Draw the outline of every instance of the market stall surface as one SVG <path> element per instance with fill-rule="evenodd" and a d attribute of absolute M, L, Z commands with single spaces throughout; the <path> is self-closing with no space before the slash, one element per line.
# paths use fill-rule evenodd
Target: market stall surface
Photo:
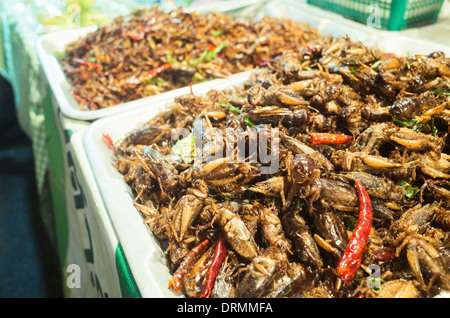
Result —
<path fill-rule="evenodd" d="M 32 144 L 28 137 L 24 134 L 16 120 L 12 95 L 7 83 L 1 78 L 0 83 L 0 108 L 1 112 L 0 129 L 0 265 L 0 298 L 46 298 L 63 297 L 60 269 L 57 257 L 40 218 L 39 211 L 39 203 L 34 172 Z"/>

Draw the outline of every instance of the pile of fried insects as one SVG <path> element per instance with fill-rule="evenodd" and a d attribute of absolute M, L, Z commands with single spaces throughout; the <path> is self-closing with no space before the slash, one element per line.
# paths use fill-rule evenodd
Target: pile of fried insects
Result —
<path fill-rule="evenodd" d="M 172 276 L 168 288 L 187 297 L 294 297 L 317 298 L 385 297 L 420 298 L 433 297 L 450 290 L 449 254 L 450 206 L 450 60 L 440 51 L 428 55 L 400 56 L 365 46 L 346 37 L 339 38 L 327 36 L 265 60 L 265 64 L 254 70 L 245 85 L 199 95 L 192 93 L 175 98 L 172 106 L 131 131 L 116 144 L 104 136 L 113 152 L 114 164 L 132 190 L 136 207 L 164 250 Z M 264 136 L 267 142 L 256 142 L 258 151 L 275 154 L 278 166 L 274 173 L 261 173 L 270 163 L 261 161 L 249 147 Z M 224 142 L 226 129 L 235 130 L 248 149 L 241 151 L 241 160 L 230 160 L 230 155 L 238 152 L 236 143 Z M 184 128 L 191 132 L 182 138 L 173 138 L 174 130 Z"/>
<path fill-rule="evenodd" d="M 61 66 L 72 88 L 71 92 L 82 110 L 91 111 L 112 106 L 186 86 L 190 83 L 197 83 L 224 77 L 251 69 L 265 60 L 279 55 L 286 49 L 293 49 L 319 37 L 317 30 L 305 24 L 286 19 L 280 19 L 267 16 L 255 21 L 240 21 L 222 13 L 212 12 L 203 14 L 196 12 L 184 12 L 181 8 L 168 12 L 160 11 L 157 7 L 137 9 L 128 15 L 116 17 L 111 24 L 104 26 L 69 44 L 59 58 Z"/>

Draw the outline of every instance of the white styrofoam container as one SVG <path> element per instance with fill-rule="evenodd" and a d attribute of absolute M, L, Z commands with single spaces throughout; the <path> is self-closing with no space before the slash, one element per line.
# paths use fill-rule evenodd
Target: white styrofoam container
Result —
<path fill-rule="evenodd" d="M 157 241 L 147 226 L 143 224 L 143 219 L 133 204 L 134 199 L 130 187 L 124 183 L 123 177 L 112 165 L 113 154 L 102 139 L 102 134 L 107 133 L 114 140 L 121 138 L 135 128 L 139 127 L 165 108 L 166 105 L 173 103 L 173 97 L 169 97 L 140 108 L 136 108 L 121 114 L 112 115 L 98 120 L 92 123 L 87 130 L 83 138 L 83 143 L 95 180 L 119 242 L 122 246 L 135 281 L 143 297 L 178 297 L 182 296 L 170 291 L 167 287 L 171 277 L 166 262 L 165 256 Z M 247 80 L 249 72 L 234 75 L 227 79 L 222 79 L 215 82 L 214 87 L 219 90 L 241 85 Z M 194 92 L 197 96 L 203 95 L 211 89 L 211 85 L 197 86 Z M 189 95 L 189 90 L 185 88 L 184 93 Z"/>

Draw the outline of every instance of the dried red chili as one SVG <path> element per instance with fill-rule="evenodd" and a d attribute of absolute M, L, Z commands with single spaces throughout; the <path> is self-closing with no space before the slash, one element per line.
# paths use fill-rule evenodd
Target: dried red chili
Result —
<path fill-rule="evenodd" d="M 125 81 L 125 85 L 136 85 L 140 84 L 145 80 L 149 80 L 158 74 L 166 70 L 170 67 L 170 64 L 164 64 L 160 66 L 153 69 L 149 71 L 146 75 L 138 77 L 134 77 L 134 76 L 130 78 Z"/>
<path fill-rule="evenodd" d="M 346 145 L 350 143 L 352 139 L 352 136 L 343 134 L 323 133 L 311 133 L 310 136 L 310 141 L 313 145 L 318 144 L 327 144 L 342 145 Z"/>
<path fill-rule="evenodd" d="M 190 89 L 190 93 L 194 98 L 197 104 L 200 104 L 201 102 L 199 98 L 194 94 L 192 86 L 193 85 L 192 82 L 189 85 Z"/>
<path fill-rule="evenodd" d="M 221 266 L 226 256 L 227 252 L 224 239 L 221 237 L 218 242 L 216 246 L 215 252 L 213 256 L 212 264 L 211 265 L 207 276 L 205 285 L 203 289 L 200 298 L 209 298 L 217 276 Z"/>
<path fill-rule="evenodd" d="M 82 59 L 77 58 L 73 58 L 72 61 L 78 64 L 97 69 L 97 71 L 101 72 L 103 68 L 102 67 L 102 66 L 96 63 L 86 61 Z"/>
<path fill-rule="evenodd" d="M 208 45 L 208 50 L 211 51 L 213 51 L 216 47 L 216 46 L 210 43 L 208 43 L 207 47 Z"/>
<path fill-rule="evenodd" d="M 254 62 L 255 65 L 260 67 L 264 67 L 275 62 L 275 59 L 273 58 L 264 58 L 266 57 L 258 59 Z"/>
<path fill-rule="evenodd" d="M 110 149 L 113 149 L 114 145 L 114 143 L 111 137 L 107 134 L 103 133 L 102 136 L 103 141 L 105 142 Z"/>
<path fill-rule="evenodd" d="M 189 268 L 194 264 L 198 257 L 202 255 L 208 247 L 211 242 L 207 239 L 198 245 L 191 250 L 177 269 L 173 275 L 171 280 L 169 281 L 168 288 L 176 292 L 180 292 L 182 287 L 183 281 L 188 272 Z"/>
<path fill-rule="evenodd" d="M 358 192 L 360 204 L 359 215 L 358 221 L 351 238 L 337 268 L 337 271 L 343 281 L 346 283 L 350 282 L 353 278 L 362 261 L 364 250 L 367 244 L 372 224 L 373 216 L 370 197 L 365 189 L 359 180 L 355 180 L 355 184 Z"/>

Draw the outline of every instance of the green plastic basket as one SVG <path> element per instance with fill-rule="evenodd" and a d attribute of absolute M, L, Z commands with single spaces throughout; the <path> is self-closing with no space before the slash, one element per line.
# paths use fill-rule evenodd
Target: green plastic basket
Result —
<path fill-rule="evenodd" d="M 444 0 L 375 0 L 370 1 L 366 0 L 307 0 L 307 3 L 339 14 L 349 19 L 377 28 L 387 30 L 396 31 L 408 28 L 427 25 L 436 22 Z"/>

